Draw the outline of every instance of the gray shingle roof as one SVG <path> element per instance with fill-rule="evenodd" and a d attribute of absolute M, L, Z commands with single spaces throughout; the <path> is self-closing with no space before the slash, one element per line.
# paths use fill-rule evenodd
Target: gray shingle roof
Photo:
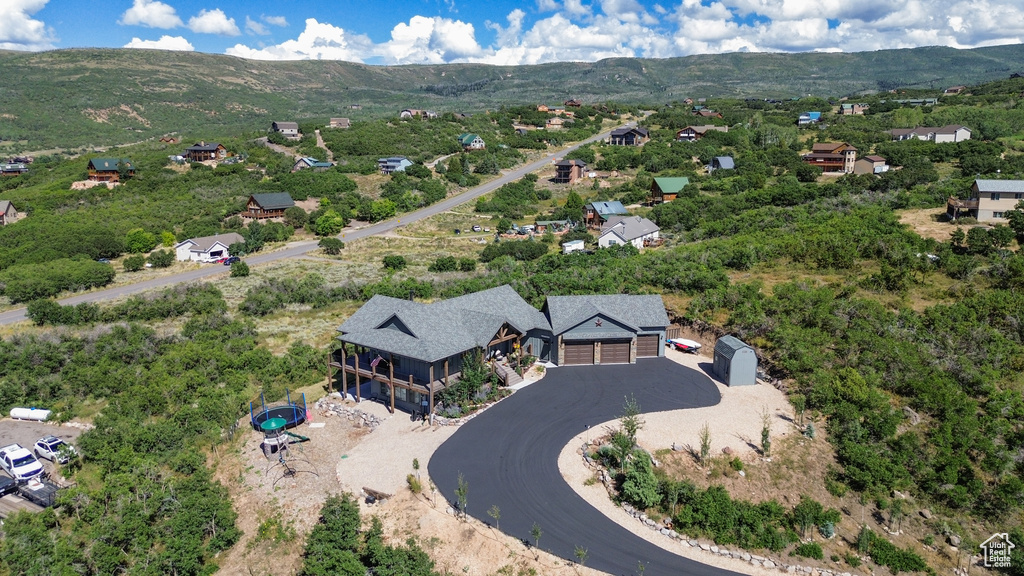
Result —
<path fill-rule="evenodd" d="M 546 303 L 546 307 L 552 330 L 555 335 L 561 334 L 599 314 L 603 315 L 633 329 L 658 327 L 662 328 L 670 324 L 660 295 L 593 295 L 591 296 L 548 296 Z"/>
<path fill-rule="evenodd" d="M 979 192 L 988 193 L 992 192 L 1003 193 L 1024 193 L 1024 180 L 1004 180 L 979 179 L 974 182 Z"/>
<path fill-rule="evenodd" d="M 206 252 L 215 244 L 219 242 L 228 248 L 232 243 L 244 242 L 244 238 L 240 234 L 233 232 L 198 238 L 189 239 L 179 243 L 176 247 L 188 243 L 194 244 L 189 250 L 193 252 Z"/>
<path fill-rule="evenodd" d="M 13 208 L 12 203 L 8 200 L 0 200 L 0 214 L 6 213 L 8 210 Z M 15 210 L 16 212 L 16 207 Z"/>
<path fill-rule="evenodd" d="M 615 233 L 628 242 L 660 230 L 656 224 L 649 220 L 640 216 L 611 216 L 602 228 L 601 237 L 608 233 Z"/>
<path fill-rule="evenodd" d="M 486 347 L 505 322 L 522 333 L 537 328 L 548 329 L 547 318 L 518 295 L 509 285 L 499 287 L 438 302 L 426 304 L 376 295 L 339 327 L 345 341 L 368 347 L 396 352 L 415 359 L 431 362 L 455 355 L 477 347 Z M 391 326 L 393 317 L 406 327 L 410 334 Z"/>

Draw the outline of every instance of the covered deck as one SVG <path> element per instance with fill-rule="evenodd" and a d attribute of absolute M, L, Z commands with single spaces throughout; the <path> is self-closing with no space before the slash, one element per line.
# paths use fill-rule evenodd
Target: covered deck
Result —
<path fill-rule="evenodd" d="M 449 371 L 449 361 L 445 360 L 443 369 L 436 375 L 432 365 L 428 381 L 415 377 L 413 374 L 394 369 L 394 355 L 390 353 L 375 354 L 358 348 L 356 353 L 349 353 L 344 346 L 331 355 L 330 368 L 341 371 L 342 387 L 345 394 L 349 392 L 349 375 L 354 376 L 355 397 L 361 401 L 360 385 L 365 381 L 376 380 L 389 388 L 389 404 L 388 408 L 391 413 L 395 412 L 395 399 L 394 388 L 397 387 L 428 396 L 429 412 L 433 413 L 435 405 L 435 394 L 458 382 L 461 371 Z"/>

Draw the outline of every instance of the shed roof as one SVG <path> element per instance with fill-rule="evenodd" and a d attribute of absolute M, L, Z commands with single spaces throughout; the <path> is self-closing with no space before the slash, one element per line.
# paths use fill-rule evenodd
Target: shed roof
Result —
<path fill-rule="evenodd" d="M 294 206 L 294 202 L 289 193 L 281 192 L 279 193 L 270 193 L 252 194 L 251 199 L 257 203 L 261 208 L 270 210 L 285 209 Z"/>
<path fill-rule="evenodd" d="M 618 323 L 636 330 L 643 328 L 665 328 L 669 323 L 661 296 L 657 295 L 590 295 L 588 296 L 548 296 L 545 306 L 552 330 L 555 335 L 559 335 L 600 314 L 612 319 Z"/>
<path fill-rule="evenodd" d="M 11 201 L 7 200 L 0 200 L 0 214 L 5 213 L 12 209 L 16 210 Z"/>
<path fill-rule="evenodd" d="M 739 351 L 747 349 L 753 350 L 752 347 L 733 336 L 729 335 L 725 335 L 718 339 L 715 346 L 715 353 L 730 359 Z"/>
<path fill-rule="evenodd" d="M 193 145 L 187 148 L 186 147 L 186 151 L 213 152 L 217 150 L 222 145 L 218 143 L 211 143 L 201 142 Z"/>

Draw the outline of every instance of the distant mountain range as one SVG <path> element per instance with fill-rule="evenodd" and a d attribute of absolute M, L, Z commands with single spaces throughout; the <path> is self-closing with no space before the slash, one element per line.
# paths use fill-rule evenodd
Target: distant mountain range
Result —
<path fill-rule="evenodd" d="M 439 111 L 472 112 L 507 105 L 540 102 L 559 104 L 570 97 L 586 102 L 613 101 L 656 105 L 691 97 L 754 97 L 843 96 L 898 88 L 939 90 L 955 84 L 969 85 L 1002 78 L 1024 70 L 1024 44 L 963 50 L 935 47 L 855 53 L 812 53 L 790 54 L 737 53 L 664 59 L 618 58 L 591 63 L 571 62 L 524 66 L 496 66 L 472 64 L 375 66 L 335 61 L 257 62 L 216 54 L 118 49 L 74 49 L 36 53 L 0 52 L 0 153 L 53 148 L 75 150 L 84 147 L 137 142 L 177 131 L 187 139 L 215 137 L 265 129 L 272 120 L 323 121 L 332 116 L 359 119 L 396 115 L 402 108 L 425 108 Z"/>

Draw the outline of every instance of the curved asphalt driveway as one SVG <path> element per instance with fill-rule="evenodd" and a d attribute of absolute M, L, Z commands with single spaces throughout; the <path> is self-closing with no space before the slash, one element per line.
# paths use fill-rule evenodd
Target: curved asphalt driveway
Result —
<path fill-rule="evenodd" d="M 468 484 L 468 513 L 485 522 L 494 522 L 486 514 L 493 504 L 499 506 L 501 531 L 532 544 L 531 529 L 535 522 L 542 530 L 540 547 L 558 556 L 575 561 L 575 546 L 588 549 L 587 566 L 617 575 L 635 575 L 639 561 L 645 564 L 647 575 L 728 575 L 736 574 L 673 554 L 630 533 L 581 498 L 561 477 L 557 460 L 563 448 L 588 426 L 616 419 L 622 414 L 625 397 L 632 393 L 644 412 L 711 406 L 721 401 L 719 391 L 706 375 L 663 358 L 643 359 L 632 365 L 559 367 L 551 369 L 542 380 L 523 389 L 465 424 L 435 452 L 429 463 L 429 473 L 443 495 L 453 503 L 460 471 Z"/>
<path fill-rule="evenodd" d="M 476 199 L 508 183 L 512 182 L 549 164 L 552 160 L 580 147 L 607 138 L 612 130 L 607 130 L 583 141 L 547 154 L 537 160 L 503 173 L 498 177 L 459 195 L 452 196 L 422 209 L 365 227 L 351 230 L 346 229 L 339 237 L 347 242 L 382 234 L 417 221 L 445 212 L 459 205 Z M 74 305 L 85 302 L 99 302 L 185 282 L 192 282 L 228 274 L 229 268 L 216 264 L 210 264 L 197 269 L 127 285 L 84 293 L 58 300 L 61 305 Z M 283 250 L 246 257 L 245 261 L 252 266 L 304 255 L 318 248 L 318 241 L 295 242 Z M 22 307 L 0 313 L 0 326 L 27 320 L 26 308 Z M 634 126 L 635 121 L 622 125 L 627 127 Z"/>

